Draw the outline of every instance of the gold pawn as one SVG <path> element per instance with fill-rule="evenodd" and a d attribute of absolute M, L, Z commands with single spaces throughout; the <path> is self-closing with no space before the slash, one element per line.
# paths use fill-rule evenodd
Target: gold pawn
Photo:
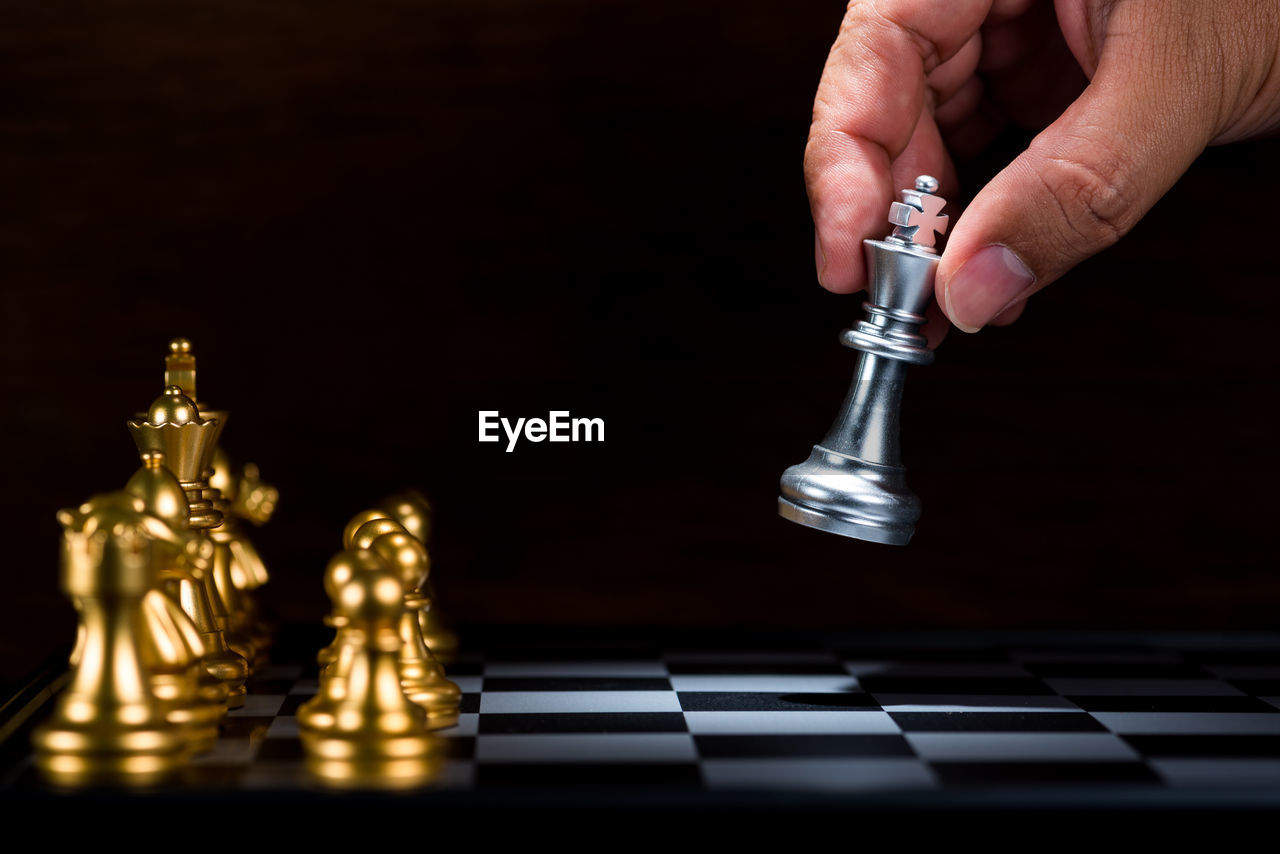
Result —
<path fill-rule="evenodd" d="M 458 685 L 447 679 L 443 670 L 424 641 L 417 615 L 427 603 L 419 588 L 429 572 L 429 559 L 425 546 L 416 538 L 402 530 L 384 533 L 374 539 L 368 547 L 398 572 L 405 590 L 403 599 L 404 607 L 399 623 L 399 630 L 402 642 L 399 664 L 402 687 L 409 698 L 428 712 L 428 728 L 436 729 L 457 725 L 462 693 Z"/>
<path fill-rule="evenodd" d="M 378 508 L 403 525 L 409 533 L 429 547 L 432 528 L 432 507 L 424 495 L 416 489 L 409 489 L 391 495 L 378 504 Z M 422 592 L 431 603 L 419 613 L 419 620 L 425 642 L 440 661 L 447 664 L 452 661 L 457 652 L 459 641 L 457 634 L 448 625 L 447 619 L 438 606 L 438 600 L 432 583 L 429 578 L 422 586 Z"/>
<path fill-rule="evenodd" d="M 405 530 L 428 546 L 431 529 L 431 505 L 418 490 L 406 490 L 384 499 L 376 508 L 363 511 L 352 518 L 344 530 L 344 544 L 349 547 L 355 531 L 362 525 L 375 519 L 389 519 L 400 523 Z M 436 604 L 437 599 L 431 579 L 427 579 L 420 590 L 428 603 L 419 613 L 418 617 L 424 641 L 439 661 L 447 664 L 455 657 L 459 642 L 457 634 L 449 627 Z"/>
<path fill-rule="evenodd" d="M 367 550 L 375 538 L 384 533 L 403 531 L 403 527 L 380 511 L 369 510 L 356 514 L 344 528 L 343 537 L 344 548 L 351 550 Z M 317 660 L 322 672 L 336 661 L 342 642 L 342 618 L 335 613 L 326 619 L 326 623 L 338 630 L 332 643 L 318 652 Z M 337 588 L 330 585 L 340 585 L 344 579 L 340 578 L 332 578 L 326 573 L 326 591 L 332 599 Z M 357 539 L 357 532 L 363 535 Z"/>
<path fill-rule="evenodd" d="M 326 577 L 346 577 L 335 590 L 334 613 L 344 621 L 342 650 L 332 670 L 322 680 L 319 694 L 299 707 L 297 718 L 309 768 L 326 781 L 346 785 L 420 785 L 429 781 L 438 773 L 443 741 L 426 733 L 426 712 L 406 697 L 400 687 L 398 655 L 402 645 L 397 625 L 403 610 L 403 587 L 396 573 L 373 551 L 340 551 L 326 571 Z"/>
<path fill-rule="evenodd" d="M 120 492 L 94 498 L 76 510 L 60 510 L 59 521 L 64 526 L 61 581 L 62 590 L 77 602 L 80 621 L 78 652 L 69 687 L 61 696 L 50 719 L 32 734 L 39 770 L 56 783 L 74 785 L 114 782 L 144 785 L 158 783 L 179 767 L 188 752 L 179 730 L 165 720 L 164 709 L 150 691 L 146 654 L 137 641 L 143 634 L 142 601 L 156 581 L 164 556 L 156 541 L 163 536 L 163 523 L 147 514 L 142 500 Z"/>

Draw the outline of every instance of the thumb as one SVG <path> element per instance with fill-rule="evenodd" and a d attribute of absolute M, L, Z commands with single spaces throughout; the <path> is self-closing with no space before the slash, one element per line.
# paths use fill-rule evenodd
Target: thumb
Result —
<path fill-rule="evenodd" d="M 939 300 L 952 323 L 972 333 L 1128 232 L 1194 161 L 1215 134 L 1216 110 L 1210 109 L 1204 84 L 1177 67 L 1169 47 L 1148 40 L 1146 44 L 1108 45 L 1093 81 L 1059 119 L 1034 139 L 1030 147 L 981 190 L 957 222 L 937 271 Z"/>

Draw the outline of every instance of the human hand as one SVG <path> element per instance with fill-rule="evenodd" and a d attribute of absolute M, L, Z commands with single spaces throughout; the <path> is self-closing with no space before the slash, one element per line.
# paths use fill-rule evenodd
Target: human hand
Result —
<path fill-rule="evenodd" d="M 1185 171 L 1206 146 L 1264 134 L 1280 126 L 1280 2 L 1274 0 L 1056 0 L 1053 6 L 1036 0 L 851 0 L 819 85 L 805 159 L 805 174 L 816 230 L 818 281 L 831 292 L 848 293 L 866 286 L 861 239 L 885 234 L 885 203 L 922 173 L 940 177 L 944 196 L 957 186 L 950 150 L 962 157 L 982 149 L 1008 121 L 1043 129 L 1028 148 L 981 190 L 954 223 L 935 278 L 937 302 L 954 325 L 967 332 L 1011 322 L 1020 315 L 1026 298 L 1126 234 Z M 935 346 L 947 329 L 933 308 L 926 333 Z"/>

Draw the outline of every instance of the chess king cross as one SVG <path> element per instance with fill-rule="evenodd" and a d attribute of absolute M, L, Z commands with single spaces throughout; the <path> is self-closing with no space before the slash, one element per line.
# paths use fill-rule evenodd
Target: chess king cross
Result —
<path fill-rule="evenodd" d="M 935 356 L 919 331 L 926 319 L 923 312 L 933 296 L 935 274 L 939 258 L 935 250 L 935 234 L 945 234 L 949 218 L 940 212 L 947 202 L 935 194 L 939 183 L 931 176 L 919 176 L 913 189 L 902 190 L 902 201 L 890 204 L 888 221 L 896 227 L 884 240 L 865 240 L 870 299 L 863 306 L 868 316 L 840 335 L 843 345 L 862 351 L 852 383 L 836 421 L 805 462 L 789 467 L 782 476 L 778 506 L 780 515 L 797 523 L 845 536 L 886 544 L 906 545 L 920 516 L 920 499 L 907 487 L 899 449 L 899 415 L 906 370 L 908 364 L 930 364 Z"/>

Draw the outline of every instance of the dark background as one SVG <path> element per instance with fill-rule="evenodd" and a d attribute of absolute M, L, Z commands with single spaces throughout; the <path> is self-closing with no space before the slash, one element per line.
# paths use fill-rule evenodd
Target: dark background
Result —
<path fill-rule="evenodd" d="M 842 13 L 842 2 L 507 0 L 96 0 L 80 3 L 25 1 L 0 10 L 0 236 L 4 564 L 0 610 L 0 677 L 9 684 L 74 636 L 72 611 L 57 589 L 58 509 L 122 486 L 138 462 L 123 422 L 159 393 L 167 339 L 189 335 L 199 357 L 201 398 L 233 414 L 223 443 L 238 460 L 255 459 L 283 494 L 277 517 L 256 538 L 276 577 L 268 598 L 284 619 L 318 621 L 325 606 L 319 578 L 348 517 L 394 489 L 419 484 L 438 504 L 434 578 L 449 613 L 460 623 L 929 627 L 1274 628 L 1280 600 L 1273 545 L 1276 513 L 1274 217 L 1264 209 L 1278 189 L 1275 141 L 1211 150 L 1130 237 L 1038 296 L 1014 327 L 948 336 L 933 367 L 912 370 L 904 406 L 903 454 L 925 511 L 911 546 L 894 549 L 818 533 L 775 517 L 776 479 L 821 437 L 840 403 L 856 358 L 836 337 L 859 313 L 861 297 L 829 295 L 816 285 L 801 163 L 813 93 Z M 558 408 L 607 421 L 604 445 L 477 444 L 477 409 L 530 418 Z M 1017 135 L 967 174 L 968 193 L 1026 138 Z"/>

